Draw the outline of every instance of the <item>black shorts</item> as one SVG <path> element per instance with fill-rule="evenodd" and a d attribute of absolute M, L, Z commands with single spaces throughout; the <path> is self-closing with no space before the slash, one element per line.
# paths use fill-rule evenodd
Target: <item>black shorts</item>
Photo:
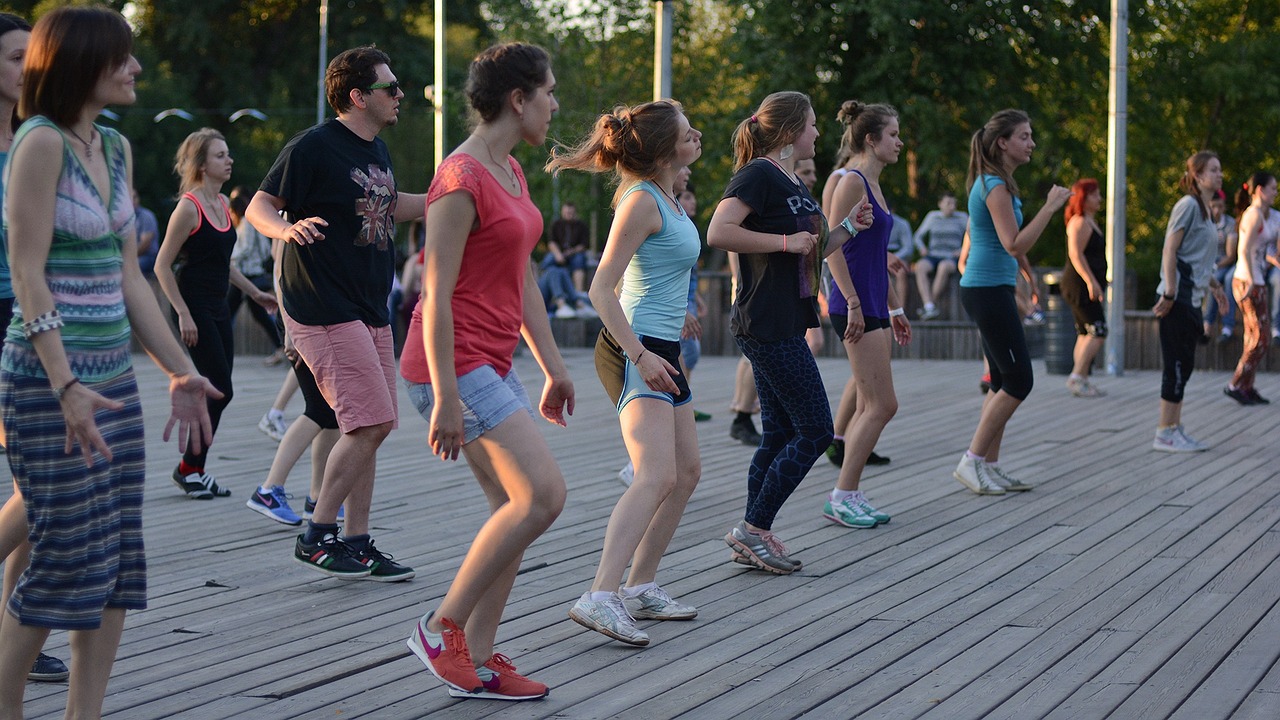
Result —
<path fill-rule="evenodd" d="M 864 333 L 882 329 L 888 329 L 892 327 L 891 319 L 887 318 L 869 317 L 863 314 L 864 324 Z M 837 336 L 842 338 L 847 328 L 847 315 L 841 314 L 830 314 L 829 317 Z"/>
<path fill-rule="evenodd" d="M 665 360 L 680 373 L 671 377 L 679 390 L 675 394 L 650 389 L 640 376 L 635 364 L 627 359 L 621 347 L 607 330 L 602 327 L 595 348 L 595 364 L 599 378 L 606 392 L 619 412 L 632 400 L 641 397 L 665 400 L 678 407 L 691 401 L 691 394 L 687 378 L 680 370 L 680 343 L 642 335 L 638 336 L 645 349 Z"/>

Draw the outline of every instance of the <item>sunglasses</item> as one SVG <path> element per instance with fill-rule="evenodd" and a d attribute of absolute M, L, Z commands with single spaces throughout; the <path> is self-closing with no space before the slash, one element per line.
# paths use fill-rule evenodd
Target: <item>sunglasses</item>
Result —
<path fill-rule="evenodd" d="M 368 93 L 379 89 L 384 89 L 388 91 L 388 96 L 395 97 L 399 92 L 401 87 L 399 81 L 392 81 L 390 82 L 382 82 L 371 84 L 367 89 Z"/>

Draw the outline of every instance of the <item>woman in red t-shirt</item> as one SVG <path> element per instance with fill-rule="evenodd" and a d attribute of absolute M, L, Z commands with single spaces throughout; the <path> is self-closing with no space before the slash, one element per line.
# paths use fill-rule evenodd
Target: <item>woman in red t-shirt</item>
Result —
<path fill-rule="evenodd" d="M 546 376 L 539 409 L 544 418 L 561 426 L 574 407 L 574 388 L 553 338 L 540 293 L 524 291 L 535 286 L 529 258 L 542 233 L 542 214 L 532 202 L 519 164 L 508 154 L 521 141 L 541 146 L 558 105 L 554 97 L 555 80 L 544 49 L 515 42 L 488 48 L 471 63 L 466 90 L 471 105 L 482 120 L 470 136 L 442 163 L 428 192 L 422 298 L 413 316 L 400 366 L 412 400 L 430 425 L 429 440 L 433 454 L 447 461 L 464 454 L 493 512 L 478 533 L 442 603 L 417 623 L 407 645 L 455 696 L 513 700 L 537 699 L 548 694 L 547 685 L 519 676 L 507 656 L 492 653 L 496 631 L 525 549 L 549 527 L 564 506 L 565 480 L 535 423 L 527 394 L 512 367 L 512 357 L 522 332 Z"/>

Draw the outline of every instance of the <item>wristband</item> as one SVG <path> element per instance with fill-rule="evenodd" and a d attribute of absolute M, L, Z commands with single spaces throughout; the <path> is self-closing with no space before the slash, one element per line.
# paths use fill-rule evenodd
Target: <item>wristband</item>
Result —
<path fill-rule="evenodd" d="M 853 225 L 849 218 L 845 217 L 841 222 L 839 226 L 844 229 L 849 233 L 851 239 L 858 235 L 858 230 Z"/>
<path fill-rule="evenodd" d="M 1161 298 L 1167 301 L 1171 302 L 1175 301 L 1175 296 L 1163 294 L 1162 293 Z"/>
<path fill-rule="evenodd" d="M 65 384 L 59 387 L 52 388 L 52 393 L 57 401 L 61 402 L 68 389 L 74 385 L 79 384 L 80 382 L 79 378 L 74 377 Z"/>
<path fill-rule="evenodd" d="M 894 308 L 889 310 L 889 317 L 891 318 L 905 315 L 904 309 L 900 307 L 901 308 Z"/>

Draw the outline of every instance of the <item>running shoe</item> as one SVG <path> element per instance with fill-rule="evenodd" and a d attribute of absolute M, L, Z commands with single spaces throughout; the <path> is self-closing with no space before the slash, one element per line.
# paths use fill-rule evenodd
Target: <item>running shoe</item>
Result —
<path fill-rule="evenodd" d="M 1022 492 L 1029 491 L 1036 486 L 1032 483 L 1025 482 L 1007 473 L 999 465 L 986 464 L 985 469 L 990 475 L 991 479 L 1007 491 L 1014 492 Z"/>
<path fill-rule="evenodd" d="M 1252 404 L 1270 404 L 1270 400 L 1266 399 L 1257 392 L 1256 388 L 1251 388 L 1247 391 Z"/>
<path fill-rule="evenodd" d="M 825 451 L 825 455 L 830 462 L 837 467 L 842 467 L 842 465 L 845 449 L 845 443 L 843 439 L 833 439 L 831 443 Z"/>
<path fill-rule="evenodd" d="M 308 495 L 304 501 L 304 511 L 302 517 L 307 520 L 311 519 L 313 513 L 315 508 L 315 501 Z M 344 522 L 345 518 L 345 505 L 341 505 L 337 514 L 336 522 L 340 524 Z"/>
<path fill-rule="evenodd" d="M 1090 383 L 1087 378 L 1068 378 L 1066 385 L 1074 397 L 1089 398 L 1098 397 L 1105 394 L 1095 386 Z"/>
<path fill-rule="evenodd" d="M 1225 395 L 1236 401 L 1241 405 L 1247 406 L 1254 404 L 1250 396 L 1246 390 L 1234 388 L 1229 385 L 1223 391 Z"/>
<path fill-rule="evenodd" d="M 625 607 L 629 615 L 635 619 L 668 620 L 689 620 L 697 617 L 697 608 L 680 603 L 671 598 L 663 588 L 656 585 L 637 596 L 630 596 L 620 592 Z"/>
<path fill-rule="evenodd" d="M 736 418 L 732 421 L 729 434 L 731 438 L 745 445 L 756 447 L 760 445 L 762 438 L 760 434 L 756 429 L 749 416 L 744 419 Z"/>
<path fill-rule="evenodd" d="M 962 459 L 953 473 L 953 477 L 974 493 L 982 495 L 1005 495 L 1005 489 L 992 480 L 984 462 L 970 457 L 966 454 Z"/>
<path fill-rule="evenodd" d="M 437 634 L 428 630 L 427 624 L 433 613 L 429 614 L 418 621 L 413 632 L 406 642 L 410 650 L 422 661 L 429 671 L 453 690 L 470 695 L 484 691 L 484 684 L 478 676 L 469 652 L 463 630 L 448 618 L 442 618 L 443 632 Z"/>
<path fill-rule="evenodd" d="M 562 305 L 557 308 L 553 315 L 555 318 L 562 319 L 567 319 L 576 318 L 577 315 L 573 308 L 567 305 Z"/>
<path fill-rule="evenodd" d="M 576 602 L 569 612 L 569 617 L 582 626 L 628 644 L 636 646 L 645 646 L 649 644 L 649 638 L 647 634 L 635 626 L 635 621 L 630 615 L 619 594 L 614 591 L 607 600 L 599 601 L 590 600 L 592 594 L 588 591 Z"/>
<path fill-rule="evenodd" d="M 875 519 L 880 524 L 888 524 L 891 520 L 891 516 L 872 506 L 868 501 L 864 493 L 859 490 L 855 492 L 855 500 L 863 512 Z"/>
<path fill-rule="evenodd" d="M 371 571 L 364 579 L 379 582 L 400 582 L 412 579 L 416 574 L 413 569 L 395 562 L 392 555 L 381 552 L 375 546 L 371 537 L 364 548 L 354 551 L 354 559 Z"/>
<path fill-rule="evenodd" d="M 231 491 L 220 487 L 213 476 L 205 472 L 192 473 L 184 476 L 180 474 L 180 468 L 175 468 L 171 476 L 174 483 L 190 498 L 200 500 L 206 500 L 215 497 L 227 497 L 231 495 Z"/>
<path fill-rule="evenodd" d="M 297 526 L 302 525 L 302 519 L 293 511 L 288 502 L 289 496 L 281 486 L 274 486 L 264 493 L 260 487 L 255 489 L 251 496 L 246 502 L 246 507 L 284 525 Z"/>
<path fill-rule="evenodd" d="M 549 694 L 549 688 L 544 684 L 525 677 L 517 673 L 515 667 L 505 655 L 496 652 L 489 660 L 475 671 L 482 684 L 482 689 L 475 693 L 465 692 L 450 685 L 448 689 L 449 694 L 454 697 L 465 698 L 517 701 L 541 699 Z"/>
<path fill-rule="evenodd" d="M 785 548 L 779 539 L 771 532 L 754 533 L 748 530 L 744 520 L 727 532 L 724 539 L 727 545 L 736 550 L 746 558 L 753 567 L 777 574 L 789 574 L 799 569 L 794 561 L 787 557 Z"/>
<path fill-rule="evenodd" d="M 28 680 L 39 682 L 59 682 L 66 681 L 69 677 L 69 669 L 63 661 L 44 653 L 40 653 L 27 676 Z"/>
<path fill-rule="evenodd" d="M 1199 452 L 1209 449 L 1204 445 L 1187 436 L 1180 425 L 1169 428 L 1161 428 L 1157 430 L 1152 446 L 1155 450 L 1174 453 L 1184 453 Z"/>
<path fill-rule="evenodd" d="M 697 410 L 694 410 L 694 416 L 695 422 L 704 422 L 708 421 L 712 419 L 712 414 Z"/>
<path fill-rule="evenodd" d="M 869 455 L 865 465 L 885 465 L 890 463 L 891 461 L 889 457 L 880 455 L 873 451 Z"/>
<path fill-rule="evenodd" d="M 357 558 L 354 551 L 341 539 L 336 534 L 328 533 L 317 543 L 305 543 L 305 534 L 299 535 L 295 544 L 294 559 L 298 562 L 323 574 L 343 579 L 359 579 L 370 575 L 371 569 Z"/>
<path fill-rule="evenodd" d="M 936 307 L 931 307 L 929 308 L 920 308 L 917 312 L 919 318 L 923 321 L 928 321 L 940 317 L 941 313 Z"/>
<path fill-rule="evenodd" d="M 825 503 L 822 513 L 823 517 L 837 524 L 850 528 L 867 529 L 874 528 L 879 524 L 876 519 L 867 514 L 857 502 L 852 495 L 839 502 L 835 502 L 829 499 Z"/>
<path fill-rule="evenodd" d="M 287 426 L 282 417 L 272 417 L 269 412 L 261 418 L 258 424 L 258 429 L 276 442 L 280 442 L 287 430 Z"/>

